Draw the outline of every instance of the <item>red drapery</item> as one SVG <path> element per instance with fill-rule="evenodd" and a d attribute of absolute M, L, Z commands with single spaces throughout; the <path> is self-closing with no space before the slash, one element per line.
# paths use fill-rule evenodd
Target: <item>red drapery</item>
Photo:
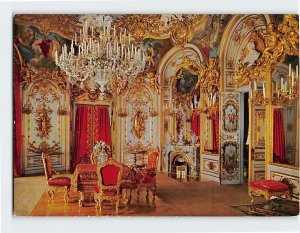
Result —
<path fill-rule="evenodd" d="M 74 154 L 72 162 L 73 171 L 76 166 L 80 161 L 82 157 L 90 155 L 96 142 L 100 141 L 104 141 L 107 145 L 111 146 L 111 139 L 110 126 L 109 113 L 108 106 L 103 106 L 81 105 L 77 105 L 77 108 L 75 122 L 75 131 Z"/>
<path fill-rule="evenodd" d="M 213 149 L 216 153 L 219 149 L 219 120 L 219 113 L 217 112 L 212 115 L 213 132 Z"/>
<path fill-rule="evenodd" d="M 20 175 L 20 158 L 21 154 L 22 138 L 22 122 L 21 118 L 22 116 L 21 109 L 20 88 L 20 73 L 17 67 L 15 65 L 14 69 L 13 86 L 13 91 L 14 95 L 13 100 L 13 124 L 14 122 L 13 128 L 14 132 L 13 141 L 13 155 L 14 175 L 15 177 Z"/>
<path fill-rule="evenodd" d="M 99 133 L 97 136 L 96 141 L 104 141 L 107 145 L 111 146 L 111 131 L 110 126 L 109 111 L 108 106 L 95 106 L 96 108 L 97 116 L 99 119 L 96 124 L 98 124 L 97 127 L 98 129 L 99 127 Z"/>
<path fill-rule="evenodd" d="M 274 162 L 286 163 L 287 161 L 285 157 L 285 142 L 284 125 L 283 114 L 281 109 L 274 109 L 274 113 L 273 132 L 273 158 Z"/>
<path fill-rule="evenodd" d="M 193 112 L 192 114 L 191 129 L 193 133 L 194 134 L 199 137 L 200 137 L 200 114 L 196 112 Z"/>

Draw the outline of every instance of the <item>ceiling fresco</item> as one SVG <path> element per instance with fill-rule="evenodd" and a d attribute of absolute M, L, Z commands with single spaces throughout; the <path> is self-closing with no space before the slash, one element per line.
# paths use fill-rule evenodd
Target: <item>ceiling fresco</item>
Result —
<path fill-rule="evenodd" d="M 191 43 L 198 47 L 207 60 L 210 57 L 219 57 L 218 47 L 225 27 L 232 16 L 230 15 L 179 15 L 109 15 L 113 18 L 115 27 L 125 27 L 132 35 L 134 40 L 140 43 L 146 59 L 145 68 L 148 71 L 155 72 L 161 59 L 172 47 L 186 42 Z M 20 53 L 22 60 L 27 63 L 36 68 L 43 67 L 50 69 L 57 69 L 55 62 L 55 50 L 60 54 L 62 49 L 62 45 L 66 44 L 68 48 L 71 46 L 71 41 L 74 37 L 75 32 L 79 32 L 84 22 L 89 22 L 91 15 L 16 15 L 14 22 L 14 43 Z"/>

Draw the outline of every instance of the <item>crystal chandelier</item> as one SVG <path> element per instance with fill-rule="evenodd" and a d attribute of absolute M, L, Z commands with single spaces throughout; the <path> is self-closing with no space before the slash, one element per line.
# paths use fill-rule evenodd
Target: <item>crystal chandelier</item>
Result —
<path fill-rule="evenodd" d="M 99 88 L 100 94 L 104 94 L 107 92 L 111 92 L 113 84 L 117 85 L 117 82 L 127 82 L 130 80 L 135 78 L 140 72 L 144 70 L 145 64 L 145 56 L 141 49 L 133 43 L 131 36 L 126 30 L 121 28 L 117 31 L 115 27 L 112 27 L 113 18 L 105 15 L 96 15 L 84 20 L 83 27 L 78 36 L 76 33 L 73 41 L 72 39 L 70 51 L 68 53 L 66 44 L 62 47 L 62 52 L 60 56 L 56 53 L 56 63 L 67 75 L 71 84 L 79 86 L 80 89 L 87 88 L 95 90 Z"/>

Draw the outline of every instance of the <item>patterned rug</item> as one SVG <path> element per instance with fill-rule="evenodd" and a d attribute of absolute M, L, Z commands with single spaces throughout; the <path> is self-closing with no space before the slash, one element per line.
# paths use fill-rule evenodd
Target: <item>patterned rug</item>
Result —
<path fill-rule="evenodd" d="M 299 201 L 293 201 L 282 199 L 277 198 L 265 202 L 263 203 L 242 205 L 236 206 L 231 206 L 231 207 L 240 211 L 249 216 L 295 216 L 299 214 Z"/>

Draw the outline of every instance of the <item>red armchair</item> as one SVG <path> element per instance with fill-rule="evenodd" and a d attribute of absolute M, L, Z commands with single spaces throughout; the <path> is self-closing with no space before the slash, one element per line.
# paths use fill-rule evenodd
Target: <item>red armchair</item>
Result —
<path fill-rule="evenodd" d="M 53 177 L 54 174 L 59 174 L 54 170 L 51 159 L 49 154 L 45 153 L 42 153 L 42 160 L 44 168 L 47 184 L 46 191 L 48 196 L 49 202 L 54 200 L 55 192 L 60 190 L 64 191 L 64 200 L 66 204 L 68 201 L 68 195 L 70 190 L 71 184 L 71 178 L 62 176 L 57 177 Z"/>
<path fill-rule="evenodd" d="M 156 190 L 156 177 L 157 165 L 159 154 L 158 148 L 154 150 L 148 153 L 148 157 L 147 164 L 143 167 L 144 168 L 140 167 L 136 170 L 137 193 L 137 197 L 139 200 L 139 193 L 142 188 L 146 188 L 146 193 L 147 191 L 146 197 L 148 201 L 149 195 L 149 189 L 152 193 L 153 198 L 153 202 L 155 200 Z"/>
<path fill-rule="evenodd" d="M 99 206 L 100 213 L 101 215 L 103 201 L 107 200 L 108 201 L 115 201 L 116 203 L 115 210 L 118 215 L 118 211 L 120 199 L 122 195 L 121 194 L 120 186 L 121 182 L 121 176 L 123 168 L 122 164 L 119 163 L 111 158 L 107 159 L 103 164 L 98 166 L 97 170 L 98 180 L 98 186 L 95 188 L 94 199 L 96 203 L 96 208 L 97 210 Z"/>

